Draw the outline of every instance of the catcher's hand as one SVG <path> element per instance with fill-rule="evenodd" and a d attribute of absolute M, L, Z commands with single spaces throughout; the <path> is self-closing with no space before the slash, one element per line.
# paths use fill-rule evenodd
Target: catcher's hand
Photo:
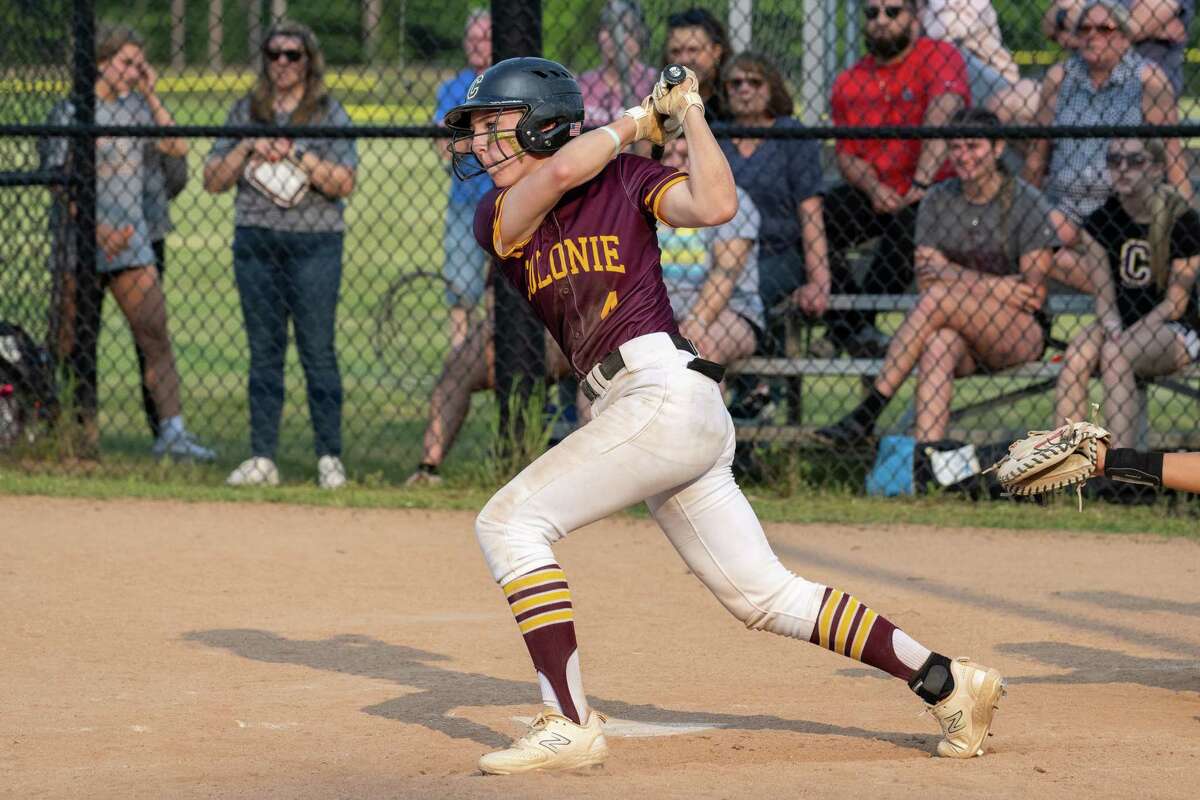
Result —
<path fill-rule="evenodd" d="M 623 115 L 633 119 L 637 126 L 635 141 L 648 141 L 655 145 L 662 145 L 678 137 L 680 130 L 675 130 L 672 135 L 668 133 L 663 125 L 669 121 L 655 110 L 652 96 L 647 96 L 639 106 L 635 106 L 626 110 Z"/>
<path fill-rule="evenodd" d="M 1010 445 L 1007 456 L 986 471 L 996 470 L 998 482 L 1010 493 L 1016 495 L 1035 495 L 1072 487 L 1079 489 L 1086 480 L 1094 475 L 1098 459 L 1099 445 L 1109 445 L 1111 437 L 1106 429 L 1089 422 L 1068 422 L 1054 431 L 1033 431 L 1025 438 Z"/>

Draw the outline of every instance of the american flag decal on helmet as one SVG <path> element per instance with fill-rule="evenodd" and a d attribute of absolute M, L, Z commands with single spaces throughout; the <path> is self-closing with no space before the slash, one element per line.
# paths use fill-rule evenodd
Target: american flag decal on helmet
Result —
<path fill-rule="evenodd" d="M 572 122 L 569 128 L 569 137 L 575 137 L 581 134 L 582 127 L 582 122 Z"/>

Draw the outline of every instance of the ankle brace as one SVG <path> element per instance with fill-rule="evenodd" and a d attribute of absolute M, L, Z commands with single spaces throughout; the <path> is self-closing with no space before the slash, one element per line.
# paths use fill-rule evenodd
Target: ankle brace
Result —
<path fill-rule="evenodd" d="M 1109 449 L 1106 455 L 1104 472 L 1105 476 L 1115 481 L 1159 487 L 1162 485 L 1163 453 L 1143 452 L 1130 448 Z"/>
<path fill-rule="evenodd" d="M 930 705 L 936 704 L 951 694 L 954 688 L 954 681 L 950 670 L 951 660 L 937 652 L 931 654 L 927 660 L 908 683 L 909 687 L 925 702 Z"/>

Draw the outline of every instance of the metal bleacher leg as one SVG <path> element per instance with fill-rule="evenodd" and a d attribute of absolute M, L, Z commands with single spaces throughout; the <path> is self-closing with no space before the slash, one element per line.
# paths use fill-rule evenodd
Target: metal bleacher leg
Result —
<path fill-rule="evenodd" d="M 1149 450 L 1149 435 L 1151 427 L 1148 412 L 1148 384 L 1138 380 L 1135 396 L 1135 447 L 1140 450 Z"/>
<path fill-rule="evenodd" d="M 786 357 L 799 357 L 807 353 L 811 331 L 811 324 L 808 319 L 790 312 L 785 319 L 786 333 L 784 348 Z M 803 419 L 803 376 L 786 377 L 784 385 L 786 412 L 786 425 L 800 425 Z M 796 329 L 798 325 L 803 328 L 803 342 Z"/>

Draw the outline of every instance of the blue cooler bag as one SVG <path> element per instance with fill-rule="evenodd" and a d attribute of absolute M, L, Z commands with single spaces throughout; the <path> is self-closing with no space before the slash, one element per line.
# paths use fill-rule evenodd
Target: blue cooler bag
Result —
<path fill-rule="evenodd" d="M 875 463 L 866 480 L 866 490 L 869 495 L 889 497 L 914 494 L 913 464 L 915 440 L 911 436 L 887 435 L 880 440 Z"/>

